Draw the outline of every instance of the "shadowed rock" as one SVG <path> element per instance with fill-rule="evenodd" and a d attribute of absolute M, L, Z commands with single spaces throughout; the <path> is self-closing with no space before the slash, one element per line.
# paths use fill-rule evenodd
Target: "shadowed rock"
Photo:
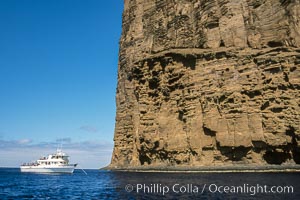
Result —
<path fill-rule="evenodd" d="M 300 1 L 268 0 L 264 1 L 250 0 L 193 0 L 189 1 L 165 0 L 125 0 L 122 36 L 120 42 L 117 97 L 117 111 L 114 141 L 115 145 L 110 167 L 126 168 L 148 166 L 236 166 L 245 165 L 254 166 L 300 164 L 300 93 Z"/>

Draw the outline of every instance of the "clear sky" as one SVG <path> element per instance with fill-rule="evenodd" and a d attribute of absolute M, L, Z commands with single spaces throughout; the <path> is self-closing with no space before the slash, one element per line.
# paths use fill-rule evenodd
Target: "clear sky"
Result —
<path fill-rule="evenodd" d="M 23 162 L 29 162 L 45 154 L 55 152 L 58 144 L 63 143 L 63 148 L 71 157 L 71 161 L 79 163 L 80 168 L 98 168 L 109 164 L 113 145 L 113 138 L 115 118 L 115 96 L 117 80 L 118 44 L 121 32 L 121 21 L 123 5 L 123 0 L 114 1 L 92 0 L 0 0 L 0 155 L 0 166 L 17 166 Z"/>

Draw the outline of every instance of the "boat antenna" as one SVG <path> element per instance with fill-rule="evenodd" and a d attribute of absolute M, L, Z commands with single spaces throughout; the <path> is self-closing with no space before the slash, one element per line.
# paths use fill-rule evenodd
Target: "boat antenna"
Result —
<path fill-rule="evenodd" d="M 61 140 L 59 144 L 57 144 L 57 150 L 62 150 L 62 143 Z"/>
<path fill-rule="evenodd" d="M 60 140 L 60 142 L 57 146 L 57 152 L 62 151 L 62 142 Z"/>

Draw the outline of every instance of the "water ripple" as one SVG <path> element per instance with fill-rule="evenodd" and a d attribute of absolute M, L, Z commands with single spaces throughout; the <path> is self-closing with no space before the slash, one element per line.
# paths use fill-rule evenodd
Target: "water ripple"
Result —
<path fill-rule="evenodd" d="M 300 199 L 300 173 L 222 173 L 218 174 L 208 173 L 155 173 L 115 172 L 95 170 L 86 170 L 87 176 L 79 170 L 75 170 L 74 174 L 45 174 L 21 173 L 19 169 L 5 168 L 0 168 L 0 199 L 6 200 L 7 199 L 71 199 L 163 199 L 220 199 L 270 199 L 274 200 L 279 199 Z M 221 193 L 217 192 L 213 193 L 206 188 L 203 192 L 192 193 L 192 191 L 179 193 L 171 192 L 164 194 L 159 192 L 144 190 L 137 193 L 137 184 L 145 184 L 146 187 L 150 187 L 156 184 L 172 188 L 172 185 L 177 184 L 181 186 L 188 187 L 190 183 L 199 186 L 200 190 L 204 184 L 208 185 L 212 184 L 221 185 L 232 185 L 236 186 L 244 184 L 248 184 L 249 186 L 258 184 L 263 185 L 274 185 L 279 186 L 288 185 L 292 185 L 294 189 L 293 193 L 286 194 L 258 193 L 254 195 L 237 193 Z M 132 191 L 127 192 L 125 188 L 129 183 Z"/>

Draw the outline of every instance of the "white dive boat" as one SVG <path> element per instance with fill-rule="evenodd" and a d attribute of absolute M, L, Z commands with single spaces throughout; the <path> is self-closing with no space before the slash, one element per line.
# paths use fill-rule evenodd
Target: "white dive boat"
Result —
<path fill-rule="evenodd" d="M 63 153 L 61 149 L 57 149 L 57 151 L 55 154 L 51 154 L 46 157 L 43 157 L 32 163 L 25 163 L 20 166 L 20 167 L 21 172 L 25 172 L 44 173 L 73 173 L 74 170 L 77 165 L 78 164 L 69 164 L 69 160 L 68 158 L 69 156 L 67 154 Z"/>

